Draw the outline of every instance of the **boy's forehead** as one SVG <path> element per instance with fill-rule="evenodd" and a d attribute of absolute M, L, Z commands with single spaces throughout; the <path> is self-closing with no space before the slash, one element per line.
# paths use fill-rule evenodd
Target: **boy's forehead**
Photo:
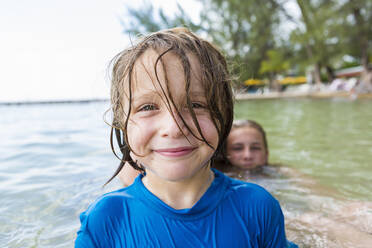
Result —
<path fill-rule="evenodd" d="M 181 58 L 172 52 L 168 52 L 158 60 L 160 53 L 153 49 L 149 49 L 137 59 L 134 65 L 132 77 L 133 87 L 138 88 L 146 88 L 156 90 L 160 90 L 159 80 L 162 87 L 164 87 L 167 79 L 171 88 L 175 87 L 179 90 L 180 86 L 184 87 L 185 79 L 185 69 L 181 62 Z M 200 84 L 200 68 L 198 60 L 195 55 L 189 53 L 186 55 L 189 62 L 189 66 L 191 83 L 191 87 L 197 90 L 201 90 L 202 88 Z"/>
<path fill-rule="evenodd" d="M 159 52 L 153 49 L 149 48 L 138 58 L 134 65 L 134 70 L 145 70 L 154 72 L 155 66 L 156 65 L 157 72 L 162 71 L 164 65 L 166 70 L 179 70 L 183 71 L 185 66 L 182 64 L 180 56 L 176 54 L 172 51 L 167 52 L 159 58 L 163 51 Z M 200 74 L 200 64 L 198 58 L 192 52 L 185 51 L 185 56 L 189 63 L 190 69 L 196 74 Z"/>
<path fill-rule="evenodd" d="M 134 69 L 136 70 L 140 70 L 142 68 L 149 68 L 147 69 L 153 68 L 156 62 L 156 61 L 160 54 L 153 49 L 147 49 L 137 60 L 134 65 Z"/>
<path fill-rule="evenodd" d="M 133 80 L 131 80 L 135 83 L 135 87 L 144 87 L 143 83 L 148 81 L 149 80 L 153 82 L 157 81 L 157 76 L 161 81 L 164 74 L 164 69 L 162 64 L 161 61 L 156 62 L 159 55 L 157 52 L 152 49 L 149 49 L 143 53 L 137 60 L 134 65 L 133 72 L 133 76 L 132 74 Z M 156 73 L 155 70 L 155 63 L 156 65 Z"/>

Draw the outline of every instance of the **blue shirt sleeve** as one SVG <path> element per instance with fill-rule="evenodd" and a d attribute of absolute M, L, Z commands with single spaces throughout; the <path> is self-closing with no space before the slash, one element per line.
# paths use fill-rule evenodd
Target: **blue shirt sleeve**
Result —
<path fill-rule="evenodd" d="M 287 244 L 285 233 L 284 221 L 284 217 L 278 201 L 276 200 L 270 195 L 270 198 L 267 205 L 265 205 L 263 210 L 264 220 L 264 225 L 265 231 L 263 239 L 263 247 L 272 248 L 282 247 L 285 248 Z"/>
<path fill-rule="evenodd" d="M 290 243 L 287 242 L 285 231 L 284 218 L 279 202 L 268 192 L 263 188 L 257 185 L 248 184 L 251 186 L 246 188 L 250 191 L 241 192 L 243 191 L 237 191 L 237 193 L 240 193 L 240 199 L 246 202 L 245 205 L 247 209 L 246 215 L 251 216 L 251 218 L 247 218 L 251 221 L 250 224 L 251 228 L 253 228 L 252 233 L 254 232 L 254 229 L 258 230 L 258 240 L 257 244 L 259 247 L 272 248 L 278 248 L 297 247 L 295 246 L 289 246 Z M 241 197 L 242 195 L 247 197 Z"/>
<path fill-rule="evenodd" d="M 75 248 L 95 248 L 97 247 L 92 239 L 91 235 L 88 229 L 87 222 L 88 219 L 86 214 L 84 211 L 82 214 L 81 212 L 80 219 L 81 225 L 80 229 L 77 233 L 77 237 L 75 241 Z"/>
<path fill-rule="evenodd" d="M 298 248 L 298 246 L 294 243 L 290 242 L 292 241 L 287 241 L 287 248 Z"/>
<path fill-rule="evenodd" d="M 279 202 L 271 196 L 271 204 L 265 209 L 266 221 L 267 219 L 266 229 L 267 231 L 264 238 L 264 247 L 271 248 L 281 247 L 286 248 L 298 248 L 298 246 L 291 242 L 286 239 L 285 229 L 284 218 Z"/>
<path fill-rule="evenodd" d="M 125 222 L 122 197 L 114 193 L 110 194 L 105 194 L 88 207 L 88 209 L 80 215 L 81 227 L 77 234 L 77 237 L 75 241 L 75 248 L 80 248 L 119 247 L 126 247 L 124 244 L 123 231 L 123 225 Z"/>

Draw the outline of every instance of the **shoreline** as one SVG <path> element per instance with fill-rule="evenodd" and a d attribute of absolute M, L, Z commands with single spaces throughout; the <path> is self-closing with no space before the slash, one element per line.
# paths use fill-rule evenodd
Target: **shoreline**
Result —
<path fill-rule="evenodd" d="M 372 99 L 372 93 L 356 94 L 344 91 L 334 92 L 315 91 L 313 92 L 274 92 L 259 94 L 246 93 L 244 94 L 236 94 L 234 98 L 238 101 L 243 100 L 252 100 L 269 99 L 304 98 L 322 99 L 333 98 L 348 98 L 352 100 L 359 99 Z"/>
<path fill-rule="evenodd" d="M 339 98 L 347 98 L 351 100 L 362 99 L 372 99 L 372 93 L 354 94 L 349 92 L 343 91 L 336 92 L 318 91 L 312 92 L 272 92 L 260 94 L 254 93 L 245 93 L 235 94 L 235 98 L 237 101 L 250 100 L 280 99 L 294 99 L 311 98 L 316 99 Z M 106 102 L 110 99 L 86 99 L 74 100 L 68 99 L 70 100 L 48 100 L 32 101 L 28 101 L 0 102 L 0 106 L 7 106 L 30 105 L 58 104 L 76 104 L 74 103 L 82 104 L 86 104 L 96 102 Z"/>

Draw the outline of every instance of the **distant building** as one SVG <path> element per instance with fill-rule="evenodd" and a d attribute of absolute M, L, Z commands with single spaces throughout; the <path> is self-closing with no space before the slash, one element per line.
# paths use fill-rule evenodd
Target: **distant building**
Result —
<path fill-rule="evenodd" d="M 363 70 L 363 67 L 361 66 L 354 66 L 356 67 L 352 67 L 339 70 L 336 71 L 335 74 L 337 78 L 350 77 L 359 77 L 361 74 Z"/>

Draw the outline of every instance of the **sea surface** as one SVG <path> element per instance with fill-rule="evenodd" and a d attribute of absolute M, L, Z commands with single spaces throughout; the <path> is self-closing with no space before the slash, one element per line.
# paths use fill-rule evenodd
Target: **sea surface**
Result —
<path fill-rule="evenodd" d="M 243 180 L 255 182 L 265 187 L 280 201 L 286 219 L 287 237 L 302 247 L 370 247 L 372 228 L 372 101 L 364 100 L 331 99 L 325 100 L 294 99 L 292 100 L 254 100 L 239 102 L 236 106 L 236 119 L 254 119 L 262 124 L 267 132 L 270 150 L 270 163 L 275 165 L 266 167 L 262 175 L 254 175 L 247 173 L 232 175 Z M 119 181 L 115 180 L 107 186 L 103 186 L 113 173 L 119 162 L 112 152 L 109 141 L 110 127 L 104 120 L 104 113 L 109 107 L 107 102 L 0 106 L 0 247 L 22 248 L 31 247 L 72 247 L 79 227 L 79 214 L 101 194 L 121 187 Z"/>

